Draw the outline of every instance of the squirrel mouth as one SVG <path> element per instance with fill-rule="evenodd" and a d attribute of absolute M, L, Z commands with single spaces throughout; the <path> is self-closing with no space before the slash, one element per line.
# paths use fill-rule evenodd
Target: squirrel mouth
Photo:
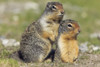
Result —
<path fill-rule="evenodd" d="M 63 14 L 61 14 L 57 16 L 62 17 L 63 17 Z"/>
<path fill-rule="evenodd" d="M 76 34 L 78 35 L 80 33 L 80 29 Z"/>
<path fill-rule="evenodd" d="M 63 16 L 64 14 L 64 12 L 59 12 L 61 13 L 57 15 L 59 16 Z"/>

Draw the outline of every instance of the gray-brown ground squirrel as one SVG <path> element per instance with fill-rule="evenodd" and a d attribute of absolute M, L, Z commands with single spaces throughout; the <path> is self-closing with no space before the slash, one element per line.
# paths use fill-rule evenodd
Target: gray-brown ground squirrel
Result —
<path fill-rule="evenodd" d="M 40 62 L 45 61 L 43 60 L 47 57 L 51 50 L 52 45 L 51 42 L 55 41 L 55 37 L 56 38 L 58 34 L 58 30 L 59 24 L 62 19 L 64 14 L 64 10 L 62 4 L 58 2 L 48 2 L 43 14 L 42 15 L 36 22 L 34 22 L 28 26 L 26 30 L 22 35 L 22 36 L 20 44 L 20 48 L 18 52 L 20 58 L 25 62 Z"/>
<path fill-rule="evenodd" d="M 59 31 L 58 34 L 59 32 L 57 39 L 57 48 L 55 54 L 55 61 L 61 61 L 66 62 L 73 63 L 73 62 L 78 56 L 79 50 L 78 46 L 77 35 L 78 35 L 80 31 L 80 27 L 78 23 L 76 21 L 69 19 L 63 21 L 62 22 L 59 27 Z"/>

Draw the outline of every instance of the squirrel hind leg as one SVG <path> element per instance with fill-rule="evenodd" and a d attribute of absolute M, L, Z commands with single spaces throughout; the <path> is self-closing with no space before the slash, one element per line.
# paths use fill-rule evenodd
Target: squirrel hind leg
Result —
<path fill-rule="evenodd" d="M 44 60 L 44 55 L 42 54 L 40 55 L 39 56 L 38 62 L 39 60 L 39 62 L 43 62 Z"/>
<path fill-rule="evenodd" d="M 48 55 L 45 59 L 44 61 L 47 61 L 49 59 L 52 63 L 54 60 L 55 50 L 53 49 L 51 49 L 50 53 Z"/>
<path fill-rule="evenodd" d="M 19 57 L 23 62 L 27 63 L 32 62 L 32 58 L 24 54 L 24 57 L 21 52 L 22 51 L 18 51 Z M 26 57 L 28 58 L 25 58 Z"/>

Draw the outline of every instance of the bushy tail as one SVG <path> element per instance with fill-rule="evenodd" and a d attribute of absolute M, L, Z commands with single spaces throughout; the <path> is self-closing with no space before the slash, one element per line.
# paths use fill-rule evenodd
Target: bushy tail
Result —
<path fill-rule="evenodd" d="M 20 57 L 19 51 L 16 51 L 12 53 L 9 57 L 10 58 L 12 58 L 18 61 L 23 62 L 23 61 Z"/>

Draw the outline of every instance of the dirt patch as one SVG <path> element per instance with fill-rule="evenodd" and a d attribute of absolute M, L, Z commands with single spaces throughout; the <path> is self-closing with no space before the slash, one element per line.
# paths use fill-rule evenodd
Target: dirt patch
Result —
<path fill-rule="evenodd" d="M 83 53 L 85 54 L 80 54 L 79 57 L 76 62 L 72 63 L 74 64 L 68 63 L 61 63 L 63 62 L 57 63 L 59 62 L 52 63 L 48 62 L 38 63 L 30 63 L 26 64 L 25 62 L 24 66 L 27 67 L 100 67 L 100 55 L 98 54 L 91 54 Z"/>

